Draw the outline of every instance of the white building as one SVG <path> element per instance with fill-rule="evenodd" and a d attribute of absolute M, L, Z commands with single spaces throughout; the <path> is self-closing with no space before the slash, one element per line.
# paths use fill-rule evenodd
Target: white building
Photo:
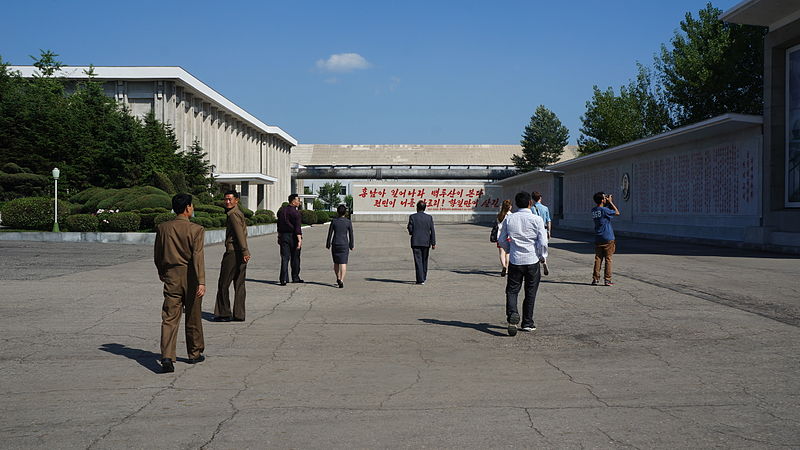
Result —
<path fill-rule="evenodd" d="M 277 209 L 291 192 L 290 151 L 298 142 L 279 127 L 268 125 L 250 114 L 180 67 L 99 67 L 94 67 L 95 79 L 102 82 L 106 93 L 129 107 L 133 114 L 141 117 L 153 110 L 157 119 L 172 126 L 182 149 L 188 149 L 195 139 L 199 141 L 215 170 L 214 176 L 218 182 L 241 192 L 242 204 L 251 209 Z M 58 75 L 67 79 L 86 79 L 87 67 L 71 66 L 62 68 Z M 25 77 L 32 77 L 38 70 L 32 66 L 10 66 L 11 70 L 19 71 Z"/>

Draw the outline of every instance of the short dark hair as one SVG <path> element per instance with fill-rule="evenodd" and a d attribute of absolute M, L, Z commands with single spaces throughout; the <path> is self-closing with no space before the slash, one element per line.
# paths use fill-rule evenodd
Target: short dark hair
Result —
<path fill-rule="evenodd" d="M 417 211 L 420 212 L 425 211 L 426 207 L 426 203 L 422 200 L 421 200 L 417 202 L 416 207 Z"/>
<path fill-rule="evenodd" d="M 340 204 L 337 208 L 337 212 L 338 216 L 342 217 L 346 215 L 348 209 L 346 205 L 342 204 Z"/>
<path fill-rule="evenodd" d="M 232 195 L 235 197 L 233 198 L 240 198 L 240 194 L 234 189 L 229 190 L 225 191 L 223 196 Z"/>
<path fill-rule="evenodd" d="M 603 202 L 605 197 L 605 193 L 601 191 L 594 194 L 593 199 L 596 204 L 599 204 Z"/>
<path fill-rule="evenodd" d="M 533 191 L 531 194 L 531 196 L 534 202 L 538 202 L 542 197 L 541 193 L 540 193 L 537 191 Z"/>
<path fill-rule="evenodd" d="M 529 208 L 531 205 L 531 195 L 527 192 L 523 191 L 515 194 L 515 203 L 518 208 Z"/>
<path fill-rule="evenodd" d="M 288 202 L 291 203 L 295 199 L 299 197 L 299 195 L 295 193 L 294 193 L 288 196 Z"/>
<path fill-rule="evenodd" d="M 172 208 L 174 213 L 179 214 L 185 212 L 187 207 L 193 203 L 192 195 L 183 193 L 177 194 L 172 198 Z"/>

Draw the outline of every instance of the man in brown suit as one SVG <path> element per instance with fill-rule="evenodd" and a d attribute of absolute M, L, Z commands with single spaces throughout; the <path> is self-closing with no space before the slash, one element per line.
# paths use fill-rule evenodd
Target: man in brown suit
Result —
<path fill-rule="evenodd" d="M 224 201 L 227 214 L 226 227 L 225 252 L 222 259 L 214 314 L 216 321 L 231 321 L 231 314 L 229 290 L 232 281 L 234 286 L 234 296 L 233 321 L 245 321 L 245 299 L 246 295 L 245 282 L 247 262 L 251 259 L 247 244 L 247 227 L 244 215 L 238 206 L 240 194 L 233 190 L 225 192 Z"/>
<path fill-rule="evenodd" d="M 204 342 L 201 318 L 201 308 L 202 298 L 205 293 L 204 244 L 204 228 L 189 221 L 194 211 L 191 194 L 177 194 L 172 199 L 173 211 L 177 213 L 176 219 L 162 223 L 157 227 L 154 249 L 154 260 L 160 279 L 164 284 L 163 295 L 161 336 L 162 372 L 174 372 L 177 336 L 182 309 L 186 310 L 185 328 L 187 351 L 190 365 L 203 361 Z"/>

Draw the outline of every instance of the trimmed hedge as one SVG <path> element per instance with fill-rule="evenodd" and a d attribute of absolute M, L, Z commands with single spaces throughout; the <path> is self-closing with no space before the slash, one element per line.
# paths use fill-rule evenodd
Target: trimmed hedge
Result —
<path fill-rule="evenodd" d="M 12 200 L 4 204 L 2 210 L 2 221 L 3 225 L 13 228 L 19 229 L 42 230 L 51 230 L 53 225 L 54 207 L 54 199 L 46 197 L 26 197 Z M 71 203 L 59 199 L 58 218 L 60 223 L 63 222 L 70 213 Z"/>
<path fill-rule="evenodd" d="M 166 195 L 154 194 L 149 194 L 134 198 L 128 198 L 123 204 L 120 209 L 127 211 L 135 211 L 135 210 L 155 208 L 170 210 L 172 206 L 170 197 Z"/>
<path fill-rule="evenodd" d="M 322 224 L 326 223 L 329 219 L 329 216 L 328 211 L 315 211 L 316 219 L 316 223 L 318 224 Z"/>
<path fill-rule="evenodd" d="M 163 214 L 163 212 L 141 213 L 140 211 L 139 214 L 141 219 L 140 226 L 140 230 L 153 230 L 155 227 L 155 219 L 159 214 Z"/>
<path fill-rule="evenodd" d="M 190 218 L 190 221 L 194 223 L 198 224 L 204 227 L 205 228 L 210 228 L 215 226 L 217 222 L 209 217 L 199 217 L 195 216 L 195 217 Z"/>
<path fill-rule="evenodd" d="M 277 221 L 275 213 L 273 212 L 274 211 L 261 209 L 256 211 L 255 215 L 262 215 L 267 216 L 268 220 L 268 221 L 263 223 L 272 223 Z"/>
<path fill-rule="evenodd" d="M 155 216 L 154 221 L 154 227 L 155 227 L 164 222 L 175 219 L 176 215 L 176 214 L 168 212 L 169 213 L 161 213 Z"/>
<path fill-rule="evenodd" d="M 167 208 L 156 207 L 154 208 L 144 208 L 137 210 L 133 211 L 141 214 L 162 213 L 167 213 L 171 211 L 171 207 Z"/>
<path fill-rule="evenodd" d="M 222 207 L 214 205 L 196 204 L 198 205 L 194 205 L 195 213 L 200 212 L 206 212 L 212 214 L 224 214 L 226 210 Z"/>
<path fill-rule="evenodd" d="M 317 221 L 317 216 L 315 211 L 311 210 L 302 210 L 300 211 L 301 215 L 301 222 L 308 225 L 315 224 Z"/>
<path fill-rule="evenodd" d="M 243 213 L 246 218 L 252 218 L 252 217 L 254 214 L 255 213 L 251 210 L 239 204 L 239 207 L 240 209 Z"/>
<path fill-rule="evenodd" d="M 123 211 L 130 211 L 141 208 L 150 207 L 167 207 L 171 208 L 171 197 L 165 192 L 157 188 L 150 186 L 138 186 L 134 187 L 116 190 L 115 192 L 97 203 L 97 208 L 102 209 L 119 209 Z M 147 197 L 150 204 L 140 202 L 143 197 Z M 153 200 L 152 196 L 156 196 L 163 197 L 159 200 Z"/>
<path fill-rule="evenodd" d="M 78 232 L 96 232 L 99 228 L 99 220 L 95 215 L 87 214 L 74 214 L 65 218 L 65 227 L 67 231 Z"/>
<path fill-rule="evenodd" d="M 120 212 L 118 213 L 104 214 L 97 216 L 100 220 L 100 230 L 106 232 L 133 232 L 139 230 L 141 219 L 140 215 L 132 212 Z"/>

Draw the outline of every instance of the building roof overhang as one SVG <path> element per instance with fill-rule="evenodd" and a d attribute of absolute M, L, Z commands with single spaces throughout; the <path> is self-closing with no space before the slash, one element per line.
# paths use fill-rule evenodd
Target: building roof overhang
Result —
<path fill-rule="evenodd" d="M 177 80 L 227 110 L 233 115 L 265 133 L 276 135 L 294 147 L 298 141 L 279 127 L 267 125 L 192 75 L 182 67 L 174 66 L 92 66 L 97 80 Z M 57 75 L 69 79 L 86 79 L 89 66 L 67 66 L 61 68 Z M 13 71 L 19 71 L 22 76 L 29 77 L 40 74 L 35 66 L 10 66 L 9 69 Z"/>
<path fill-rule="evenodd" d="M 278 181 L 278 178 L 273 177 L 259 173 L 232 173 L 230 174 L 226 173 L 222 174 L 216 173 L 212 175 L 215 181 L 225 183 L 239 183 L 243 181 L 259 184 L 273 184 Z"/>
<path fill-rule="evenodd" d="M 769 27 L 770 30 L 774 30 L 794 21 L 800 20 L 800 3 L 794 1 L 780 0 L 743 0 L 720 15 L 720 20 L 733 23 L 751 25 L 755 25 Z"/>

